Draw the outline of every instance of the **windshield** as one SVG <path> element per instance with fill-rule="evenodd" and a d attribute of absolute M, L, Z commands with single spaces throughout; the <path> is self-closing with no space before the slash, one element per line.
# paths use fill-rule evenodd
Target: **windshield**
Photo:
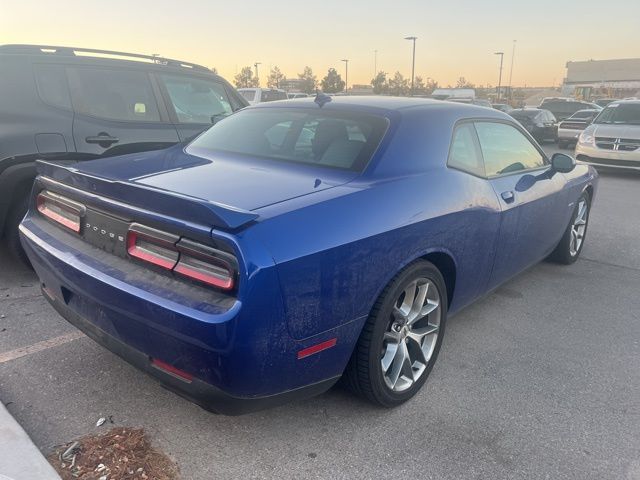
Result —
<path fill-rule="evenodd" d="M 600 114 L 596 119 L 594 123 L 599 124 L 619 124 L 640 125 L 640 103 L 635 103 L 631 104 L 618 104 L 608 105 Z"/>
<path fill-rule="evenodd" d="M 239 93 L 248 101 L 254 101 L 256 94 L 256 90 L 238 90 Z"/>
<path fill-rule="evenodd" d="M 204 156 L 211 152 L 223 152 L 281 161 L 316 165 L 356 171 L 362 171 L 372 156 L 386 130 L 387 120 L 382 117 L 360 114 L 347 114 L 323 111 L 316 107 L 312 109 L 289 108 L 251 109 L 241 111 L 219 122 L 191 143 L 187 148 L 187 153 Z"/>

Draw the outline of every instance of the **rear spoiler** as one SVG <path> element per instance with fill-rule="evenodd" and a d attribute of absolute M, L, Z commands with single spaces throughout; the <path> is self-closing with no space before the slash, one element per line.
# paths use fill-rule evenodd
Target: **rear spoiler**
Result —
<path fill-rule="evenodd" d="M 84 195 L 99 195 L 121 203 L 124 198 L 127 205 L 162 214 L 178 219 L 216 227 L 227 230 L 234 230 L 243 227 L 257 219 L 259 215 L 249 211 L 230 206 L 155 188 L 119 180 L 113 180 L 84 173 L 73 167 L 43 160 L 37 160 L 38 181 L 45 185 L 53 183 L 60 183 L 64 186 L 81 190 Z"/>

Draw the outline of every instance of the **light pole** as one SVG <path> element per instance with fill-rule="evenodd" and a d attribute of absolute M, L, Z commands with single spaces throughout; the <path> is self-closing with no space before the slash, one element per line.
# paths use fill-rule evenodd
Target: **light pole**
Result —
<path fill-rule="evenodd" d="M 349 93 L 348 92 L 348 64 L 349 60 L 347 59 L 342 59 L 341 61 L 345 63 L 345 94 Z"/>
<path fill-rule="evenodd" d="M 513 40 L 512 56 L 511 61 L 510 71 L 509 80 L 509 89 L 510 101 L 512 98 L 512 93 L 513 89 L 512 84 L 512 79 L 514 60 L 516 44 L 517 40 Z"/>
<path fill-rule="evenodd" d="M 259 88 L 259 73 L 258 75 L 259 70 L 258 69 L 259 65 L 261 65 L 261 62 L 255 62 L 254 65 L 255 69 L 256 79 L 258 83 L 257 87 L 258 86 Z"/>
<path fill-rule="evenodd" d="M 498 95 L 497 100 L 499 101 L 501 97 L 501 80 L 502 76 L 503 62 L 504 52 L 495 52 L 495 55 L 500 55 L 501 60 L 500 61 L 499 79 L 498 88 Z"/>
<path fill-rule="evenodd" d="M 413 96 L 414 88 L 414 84 L 415 62 L 415 46 L 417 37 L 415 36 L 409 36 L 404 38 L 406 39 L 404 40 L 410 40 L 413 42 L 412 57 L 412 67 L 411 82 L 411 86 L 410 95 Z"/>

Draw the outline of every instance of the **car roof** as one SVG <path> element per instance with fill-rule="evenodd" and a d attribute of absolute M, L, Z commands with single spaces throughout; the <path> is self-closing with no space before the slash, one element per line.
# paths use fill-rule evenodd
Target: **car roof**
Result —
<path fill-rule="evenodd" d="M 509 116 L 497 110 L 475 105 L 431 99 L 412 97 L 373 96 L 346 96 L 331 96 L 331 101 L 324 104 L 322 108 L 331 110 L 374 111 L 380 113 L 398 111 L 423 109 L 428 110 L 444 110 L 450 114 L 462 117 L 483 117 L 510 118 Z M 315 97 L 311 97 L 272 102 L 256 105 L 249 108 L 280 108 L 284 107 L 297 108 L 318 108 L 315 102 Z"/>
<path fill-rule="evenodd" d="M 627 104 L 640 104 L 640 99 L 634 98 L 629 98 L 631 99 L 618 100 L 614 101 L 607 105 L 607 107 L 610 106 L 614 105 Z"/>

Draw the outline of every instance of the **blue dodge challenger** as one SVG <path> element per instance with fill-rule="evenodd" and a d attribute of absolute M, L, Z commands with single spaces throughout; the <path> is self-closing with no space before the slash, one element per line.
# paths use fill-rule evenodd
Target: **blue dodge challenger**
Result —
<path fill-rule="evenodd" d="M 215 412 L 237 414 L 321 393 L 342 377 L 346 386 L 369 401 L 387 407 L 400 405 L 421 389 L 433 367 L 444 338 L 446 318 L 547 256 L 567 265 L 575 261 L 582 250 L 597 183 L 597 172 L 560 153 L 549 159 L 529 134 L 508 115 L 492 109 L 423 99 L 359 97 L 328 98 L 320 94 L 314 99 L 267 103 L 248 108 L 218 122 L 186 146 L 74 164 L 40 162 L 29 211 L 20 228 L 23 245 L 41 281 L 42 293 L 60 314 L 94 340 L 156 378 L 168 388 Z"/>

